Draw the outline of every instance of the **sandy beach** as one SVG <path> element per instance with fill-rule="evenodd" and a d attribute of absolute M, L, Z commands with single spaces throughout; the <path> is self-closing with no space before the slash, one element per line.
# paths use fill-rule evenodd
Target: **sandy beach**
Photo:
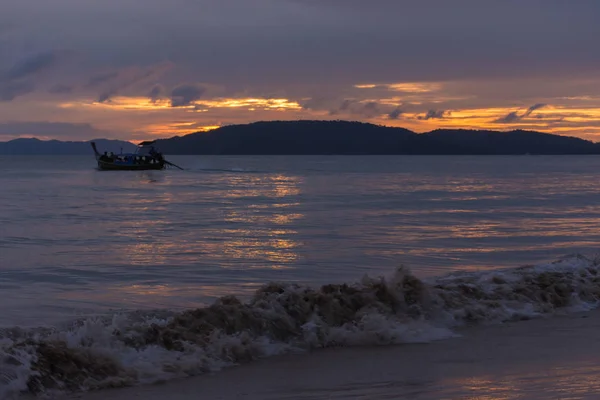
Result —
<path fill-rule="evenodd" d="M 132 398 L 181 400 L 202 399 L 228 400 L 309 399 L 574 399 L 594 399 L 600 397 L 600 310 L 563 316 L 462 329 L 459 337 L 425 344 L 321 350 L 308 354 L 277 357 L 231 368 L 215 374 L 171 382 L 164 384 L 104 391 L 75 396 L 82 400 L 97 400 L 101 399 L 128 400 Z"/>

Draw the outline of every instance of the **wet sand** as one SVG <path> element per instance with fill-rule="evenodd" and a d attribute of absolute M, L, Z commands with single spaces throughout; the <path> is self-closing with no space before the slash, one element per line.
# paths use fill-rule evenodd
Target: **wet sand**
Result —
<path fill-rule="evenodd" d="M 147 399 L 189 400 L 194 399 L 243 400 L 306 399 L 495 399 L 600 399 L 600 310 L 563 316 L 462 329 L 461 337 L 425 344 L 321 350 L 308 354 L 277 357 L 235 367 L 210 375 L 169 382 L 164 384 L 103 391 L 75 396 L 84 400 L 112 399 L 116 400 Z"/>

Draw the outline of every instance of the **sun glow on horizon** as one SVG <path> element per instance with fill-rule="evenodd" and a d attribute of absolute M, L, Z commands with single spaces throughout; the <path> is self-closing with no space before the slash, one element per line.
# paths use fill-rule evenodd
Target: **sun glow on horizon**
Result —
<path fill-rule="evenodd" d="M 439 83 L 413 82 L 409 83 L 372 84 L 355 85 L 355 88 L 366 89 L 370 96 L 350 97 L 342 107 L 334 102 L 307 109 L 300 104 L 310 98 L 217 97 L 197 100 L 181 106 L 174 107 L 169 99 L 152 100 L 146 97 L 116 96 L 105 102 L 100 102 L 91 99 L 60 103 L 59 108 L 91 110 L 99 121 L 98 126 L 124 124 L 129 120 L 136 138 L 146 137 L 150 138 L 169 137 L 213 130 L 219 128 L 222 120 L 227 124 L 236 123 L 243 124 L 257 121 L 308 119 L 312 118 L 322 120 L 336 119 L 355 120 L 405 128 L 421 133 L 437 129 L 462 129 L 505 130 L 522 129 L 590 138 L 600 135 L 600 107 L 594 107 L 589 96 L 562 98 L 554 98 L 555 104 L 535 104 L 512 107 L 508 106 L 472 107 L 478 102 L 471 96 L 461 93 L 456 93 Z M 106 111 L 116 112 L 114 118 L 106 118 Z M 385 88 L 384 92 L 377 95 L 376 88 Z M 226 110 L 241 110 L 231 114 Z"/>
<path fill-rule="evenodd" d="M 155 138 L 158 136 L 169 136 L 184 135 L 199 132 L 206 132 L 220 128 L 220 125 L 199 125 L 194 122 L 188 122 L 184 123 L 176 123 L 154 124 L 149 125 L 144 128 L 144 132 Z"/>
<path fill-rule="evenodd" d="M 403 113 L 398 119 L 391 119 L 386 115 L 381 115 L 375 119 L 384 125 L 408 128 L 416 132 L 421 133 L 437 129 L 466 129 L 503 131 L 519 129 L 530 130 L 588 138 L 600 135 L 600 108 L 591 108 L 544 105 L 538 109 L 506 107 L 480 108 L 449 110 L 442 116 L 427 117 L 427 113 Z"/>
<path fill-rule="evenodd" d="M 379 88 L 386 89 L 392 91 L 410 93 L 427 93 L 439 91 L 444 87 L 441 83 L 433 82 L 403 82 L 401 83 L 394 83 L 372 84 L 360 84 L 354 85 L 355 88 L 362 89 L 375 89 Z"/>
<path fill-rule="evenodd" d="M 201 105 L 205 105 L 210 108 L 236 108 L 247 107 L 249 110 L 261 108 L 265 110 L 301 110 L 302 108 L 298 102 L 287 99 L 280 98 L 274 99 L 252 98 L 233 98 L 229 99 L 226 98 L 220 99 L 201 101 Z"/>
<path fill-rule="evenodd" d="M 221 98 L 202 100 L 198 100 L 182 106 L 173 106 L 171 100 L 167 99 L 152 100 L 146 97 L 138 97 L 118 96 L 104 102 L 90 101 L 67 102 L 59 104 L 59 107 L 64 108 L 92 107 L 126 111 L 135 110 L 150 110 L 187 109 L 196 112 L 204 112 L 208 109 L 213 108 L 241 108 L 271 110 L 301 110 L 302 106 L 298 102 L 283 98 Z"/>

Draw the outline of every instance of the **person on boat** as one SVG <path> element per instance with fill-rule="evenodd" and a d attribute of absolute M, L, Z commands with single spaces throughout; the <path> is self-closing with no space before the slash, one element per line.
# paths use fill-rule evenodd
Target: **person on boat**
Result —
<path fill-rule="evenodd" d="M 152 157 L 154 159 L 158 162 L 161 162 L 162 158 L 163 160 L 162 154 L 156 151 L 154 147 L 155 146 L 151 146 L 149 153 Z"/>

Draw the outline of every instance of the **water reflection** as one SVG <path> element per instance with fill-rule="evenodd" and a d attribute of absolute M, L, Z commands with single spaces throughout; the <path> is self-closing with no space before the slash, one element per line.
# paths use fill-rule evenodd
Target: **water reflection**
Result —
<path fill-rule="evenodd" d="M 455 383 L 463 389 L 461 391 L 469 393 L 472 397 L 469 398 L 476 400 L 505 400 L 521 398 L 521 396 L 519 388 L 509 381 L 509 382 L 484 378 L 482 377 L 471 377 Z"/>
<path fill-rule="evenodd" d="M 160 184 L 168 184 L 171 180 L 170 175 L 164 171 L 102 171 L 92 170 L 86 177 L 84 184 L 88 184 L 89 180 L 96 186 L 106 186 L 108 182 L 112 185 L 117 185 L 123 187 L 131 187 L 131 185 Z"/>
<path fill-rule="evenodd" d="M 272 175 L 245 177 L 237 177 L 231 181 L 231 185 L 244 185 L 246 190 L 234 189 L 225 196 L 229 199 L 236 199 L 247 198 L 244 202 L 233 202 L 224 215 L 224 221 L 228 225 L 219 232 L 221 236 L 227 238 L 223 243 L 222 253 L 233 260 L 250 261 L 249 268 L 262 268 L 281 269 L 292 268 L 292 263 L 300 258 L 296 250 L 302 244 L 294 238 L 298 233 L 292 229 L 285 229 L 284 226 L 293 224 L 297 220 L 304 218 L 302 213 L 294 212 L 295 208 L 300 206 L 299 201 L 292 201 L 301 193 L 300 186 L 302 182 L 300 178 L 278 174 Z M 231 225 L 243 225 L 239 228 L 230 228 Z M 248 201 L 248 197 L 256 199 Z"/>
<path fill-rule="evenodd" d="M 455 388 L 457 392 L 462 394 L 461 398 L 466 398 L 480 400 L 510 400 L 514 399 L 539 398 L 579 399 L 588 398 L 592 394 L 600 393 L 600 382 L 597 378 L 600 374 L 600 367 L 594 364 L 586 365 L 579 364 L 574 366 L 563 366 L 552 368 L 544 368 L 543 371 L 518 374 L 499 374 L 495 376 L 483 376 L 444 381 L 444 386 Z"/>
<path fill-rule="evenodd" d="M 165 182 L 166 178 L 165 179 L 165 174 L 160 171 L 140 171 L 139 173 L 140 181 L 141 181 L 145 183 L 160 183 Z"/>
<path fill-rule="evenodd" d="M 162 192 L 157 191 L 126 193 L 120 201 L 125 219 L 115 227 L 118 239 L 118 248 L 127 264 L 136 265 L 197 265 L 210 264 L 226 269 L 289 269 L 299 258 L 297 250 L 303 244 L 296 239 L 297 230 L 288 228 L 305 215 L 297 210 L 301 205 L 298 199 L 302 182 L 300 178 L 278 174 L 270 175 L 227 174 L 214 177 L 207 176 L 206 189 L 201 195 L 195 187 L 187 190 L 177 187 L 177 196 L 173 195 L 168 186 L 162 187 Z M 201 212 L 202 218 L 194 218 L 194 210 Z M 219 179 L 218 185 L 212 185 L 211 178 Z"/>
<path fill-rule="evenodd" d="M 273 198 L 280 198 L 299 195 L 300 191 L 298 184 L 301 178 L 278 174 L 280 175 L 252 176 L 232 176 L 229 184 L 230 188 L 227 192 L 226 197 L 231 198 L 262 197 Z"/>

